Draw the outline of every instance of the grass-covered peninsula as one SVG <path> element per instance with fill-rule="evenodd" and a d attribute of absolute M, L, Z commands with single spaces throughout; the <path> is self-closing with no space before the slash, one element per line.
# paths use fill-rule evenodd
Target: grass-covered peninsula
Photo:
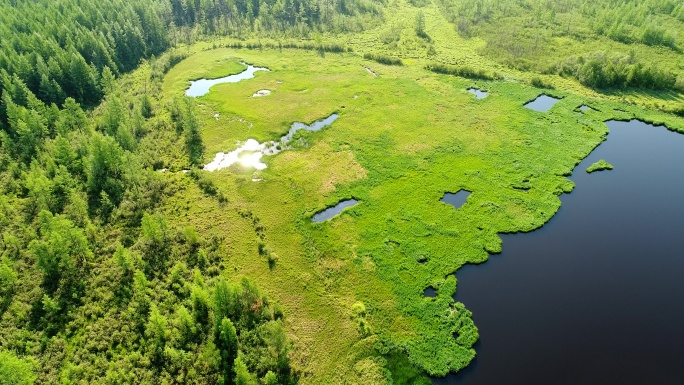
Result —
<path fill-rule="evenodd" d="M 589 166 L 586 170 L 587 173 L 591 173 L 599 171 L 608 170 L 612 170 L 613 166 L 609 163 L 602 159 L 598 161 Z"/>

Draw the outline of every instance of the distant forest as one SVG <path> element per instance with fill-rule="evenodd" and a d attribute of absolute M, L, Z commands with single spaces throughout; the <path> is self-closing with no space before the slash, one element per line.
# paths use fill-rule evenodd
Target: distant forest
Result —
<path fill-rule="evenodd" d="M 630 88 L 661 90 L 684 90 L 684 78 L 677 79 L 677 71 L 673 68 L 659 68 L 651 64 L 645 54 L 636 55 L 633 46 L 627 51 L 614 52 L 615 47 L 638 44 L 670 50 L 675 54 L 679 54 L 684 43 L 684 2 L 673 0 L 622 0 L 600 1 L 578 0 L 438 0 L 442 13 L 453 24 L 460 35 L 466 38 L 479 37 L 486 39 L 485 54 L 498 58 L 508 65 L 521 69 L 573 77 L 584 85 L 595 89 Z M 589 55 L 576 55 L 577 50 L 586 50 L 583 44 L 591 44 L 592 50 Z M 577 45 L 568 45 L 568 41 L 556 43 L 553 39 L 570 39 Z M 597 39 L 602 38 L 621 44 L 612 46 Z M 564 53 L 569 55 L 559 58 Z M 555 58 L 555 62 L 547 61 Z"/>
<path fill-rule="evenodd" d="M 103 94 L 99 81 L 106 66 L 115 75 L 129 71 L 136 67 L 141 59 L 162 53 L 172 45 L 182 42 L 189 42 L 188 37 L 198 33 L 239 36 L 245 33 L 258 32 L 302 36 L 317 30 L 352 31 L 361 29 L 365 23 L 380 15 L 382 2 L 366 0 L 280 0 L 276 1 L 212 0 L 140 0 L 136 1 L 112 0 L 101 1 L 89 0 L 43 1 L 14 0 L 0 4 L 0 37 L 3 42 L 0 52 L 0 70 L 3 90 L 18 87 L 19 80 L 40 100 L 48 105 L 54 103 L 60 107 L 68 96 L 85 106 L 96 106 Z M 6 122 L 4 112 L 0 112 L 2 121 Z"/>

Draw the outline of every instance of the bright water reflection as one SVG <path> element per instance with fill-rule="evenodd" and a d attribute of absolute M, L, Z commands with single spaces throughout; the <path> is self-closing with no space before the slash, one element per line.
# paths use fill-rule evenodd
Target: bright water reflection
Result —
<path fill-rule="evenodd" d="M 243 80 L 254 78 L 256 71 L 269 71 L 267 68 L 257 67 L 251 65 L 247 65 L 247 68 L 241 73 L 215 79 L 201 79 L 190 82 L 190 86 L 186 91 L 186 96 L 195 97 L 203 96 L 209 92 L 210 88 L 217 84 L 226 83 L 236 83 Z"/>
<path fill-rule="evenodd" d="M 262 155 L 274 155 L 286 149 L 292 140 L 296 132 L 303 129 L 309 131 L 318 131 L 332 124 L 340 116 L 337 114 L 333 114 L 326 118 L 315 122 L 309 125 L 299 122 L 293 123 L 287 134 L 281 137 L 280 141 L 271 141 L 260 143 L 253 139 L 249 139 L 241 145 L 235 150 L 227 153 L 221 152 L 217 153 L 213 161 L 204 166 L 204 170 L 209 171 L 214 171 L 229 167 L 234 164 L 240 164 L 245 167 L 251 167 L 260 170 L 266 169 L 267 165 L 261 161 Z"/>

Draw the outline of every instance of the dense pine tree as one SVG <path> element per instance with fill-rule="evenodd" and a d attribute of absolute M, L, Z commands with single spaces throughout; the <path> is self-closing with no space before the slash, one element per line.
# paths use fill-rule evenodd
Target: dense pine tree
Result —
<path fill-rule="evenodd" d="M 249 279 L 235 285 L 216 279 L 220 242 L 204 238 L 192 228 L 174 229 L 154 209 L 169 186 L 151 168 L 159 168 L 154 142 L 176 149 L 185 167 L 201 165 L 203 148 L 200 123 L 193 100 L 179 98 L 170 107 L 159 103 L 158 93 L 164 74 L 184 57 L 179 50 L 164 51 L 196 34 L 209 33 L 239 36 L 270 31 L 304 34 L 321 27 L 324 20 L 351 18 L 379 12 L 374 3 L 361 0 L 342 2 L 328 1 L 325 13 L 316 2 L 279 1 L 81 0 L 48 1 L 14 0 L 0 5 L 0 174 L 0 365 L 0 383 L 48 383 L 78 381 L 108 383 L 152 383 L 160 379 L 194 384 L 242 381 L 287 384 L 297 383 L 297 374 L 290 368 L 280 311 L 273 307 Z M 123 91 L 117 78 L 138 66 L 142 60 L 149 60 L 150 70 L 144 89 L 134 96 Z M 216 187 L 202 182 L 205 190 L 216 192 Z M 263 360 L 264 352 L 274 352 L 268 361 Z"/>

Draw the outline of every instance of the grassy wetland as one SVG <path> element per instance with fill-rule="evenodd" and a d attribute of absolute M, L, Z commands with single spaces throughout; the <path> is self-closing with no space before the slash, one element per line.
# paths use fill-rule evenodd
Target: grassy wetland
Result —
<path fill-rule="evenodd" d="M 648 8 L 646 20 L 632 13 L 608 27 L 610 12 L 593 3 L 519 2 L 439 0 L 399 2 L 353 2 L 349 9 L 339 6 L 306 21 L 270 13 L 226 19 L 207 11 L 194 22 L 172 5 L 173 29 L 156 51 L 140 52 L 140 66 L 113 72 L 98 64 L 84 66 L 98 75 L 97 95 L 79 105 L 72 99 L 46 101 L 49 80 L 23 81 L 20 63 L 3 69 L 3 89 L 0 218 L 2 230 L 0 353 L 12 355 L 3 368 L 15 368 L 30 383 L 63 383 L 423 384 L 466 368 L 477 355 L 478 328 L 466 304 L 453 301 L 459 286 L 454 274 L 463 266 L 480 264 L 502 251 L 501 234 L 531 232 L 546 224 L 560 209 L 560 195 L 573 192 L 574 183 L 568 178 L 579 163 L 610 136 L 605 121 L 638 119 L 684 133 L 680 43 L 683 8 L 675 3 Z M 217 84 L 196 99 L 184 96 L 192 80 L 221 78 L 245 71 L 247 64 L 268 69 L 240 82 Z M 299 130 L 275 154 L 265 153 L 269 143 L 279 141 L 297 122 L 308 125 L 335 115 L 336 119 L 318 131 Z M 229 154 L 250 140 L 258 145 L 237 155 L 240 159 L 222 170 L 202 170 L 219 153 Z M 321 211 L 351 199 L 358 202 L 323 222 L 312 221 Z M 558 100 L 542 112 L 524 106 L 542 95 Z M 446 193 L 470 192 L 460 208 L 441 201 Z M 604 161 L 591 166 L 587 172 L 613 168 Z M 148 3 L 152 14 L 165 14 Z"/>
<path fill-rule="evenodd" d="M 303 133 L 298 147 L 264 159 L 268 167 L 260 171 L 238 166 L 206 175 L 234 204 L 255 214 L 265 226 L 267 248 L 279 258 L 272 269 L 264 260 L 254 260 L 256 249 L 229 262 L 239 274 L 255 276 L 287 306 L 297 307 L 298 311 L 289 321 L 293 332 L 308 339 L 307 351 L 326 360 L 310 367 L 313 381 L 343 381 L 344 375 L 370 375 L 347 370 L 356 359 L 378 374 L 399 354 L 408 356 L 410 363 L 423 372 L 438 376 L 463 369 L 476 354 L 472 347 L 478 335 L 467 308 L 451 299 L 457 286 L 452 274 L 465 264 L 480 264 L 502 249 L 498 234 L 532 231 L 550 219 L 561 205 L 558 195 L 572 191 L 573 183 L 564 177 L 608 135 L 603 121 L 615 115 L 612 104 L 591 100 L 599 110 L 581 116 L 574 109 L 588 99 L 559 89 L 553 94 L 564 97 L 545 114 L 522 107 L 540 93 L 536 88 L 513 82 L 486 82 L 430 73 L 419 66 L 389 66 L 369 61 L 352 54 L 325 54 L 288 50 L 237 50 L 220 48 L 198 52 L 170 71 L 164 86 L 165 94 L 181 94 L 185 88 L 173 85 L 184 65 L 226 58 L 268 67 L 270 71 L 257 74 L 255 79 L 217 86 L 198 100 L 203 118 L 207 160 L 216 152 L 232 150 L 236 142 L 254 138 L 260 141 L 274 140 L 284 133 L 293 121 L 311 122 L 336 112 L 341 116 L 330 126 L 317 133 Z M 310 318 L 334 318 L 336 327 L 348 333 L 333 340 L 320 334 L 333 332 L 323 329 L 309 335 L 296 322 Z M 361 203 L 320 224 L 310 224 L 312 214 L 351 196 Z M 461 189 L 473 192 L 465 205 L 457 210 L 439 201 L 444 193 Z M 465 90 L 475 84 L 488 90 L 488 97 L 479 101 Z M 271 96 L 255 99 L 250 97 L 257 89 L 272 89 Z M 438 290 L 436 298 L 425 298 L 422 291 L 429 286 Z M 363 319 L 353 315 L 355 304 L 363 303 Z M 198 217 L 188 224 L 199 225 L 206 218 Z M 300 284 L 283 286 L 284 281 Z"/>

